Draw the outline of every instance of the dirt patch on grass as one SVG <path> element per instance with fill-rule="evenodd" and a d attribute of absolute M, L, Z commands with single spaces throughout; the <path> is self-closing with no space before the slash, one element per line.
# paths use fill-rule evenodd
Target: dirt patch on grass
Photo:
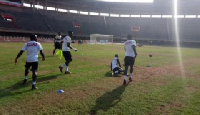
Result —
<path fill-rule="evenodd" d="M 160 115 L 159 114 L 165 115 L 166 113 L 166 115 L 172 113 L 174 109 L 175 110 L 176 110 L 180 108 L 183 108 L 185 106 L 181 103 L 175 102 L 173 103 L 163 104 L 157 107 L 159 108 L 156 109 L 157 111 L 149 114 L 155 115 L 156 112 L 156 115 Z"/>
<path fill-rule="evenodd" d="M 187 92 L 193 93 L 198 91 L 200 89 L 198 87 L 194 86 L 189 85 L 191 86 L 186 87 Z"/>
<path fill-rule="evenodd" d="M 135 67 L 135 71 L 134 76 L 135 76 L 139 79 L 138 80 L 142 81 L 143 80 L 148 79 L 152 77 L 158 77 L 166 75 L 181 75 L 181 70 L 180 72 L 179 66 L 166 66 L 164 67 Z"/>
<path fill-rule="evenodd" d="M 161 76 L 162 77 L 166 75 L 182 76 L 180 65 L 167 65 L 169 66 L 157 67 L 137 67 L 136 65 L 134 73 L 136 77 L 140 80 L 143 80 L 148 79 L 154 76 L 154 77 L 156 76 L 157 77 Z M 199 65 L 200 63 L 200 59 L 190 59 L 192 60 L 188 60 L 184 63 L 183 64 L 185 68 L 184 73 L 185 71 L 184 75 L 186 75 L 183 77 L 193 77 L 200 78 L 199 75 L 196 75 L 191 71 L 186 68 L 190 66 Z"/>

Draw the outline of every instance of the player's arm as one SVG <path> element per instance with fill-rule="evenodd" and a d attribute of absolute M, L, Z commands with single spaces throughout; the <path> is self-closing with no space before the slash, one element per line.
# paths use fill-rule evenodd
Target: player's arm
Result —
<path fill-rule="evenodd" d="M 60 45 L 60 49 L 62 49 L 63 40 L 62 42 L 61 40 Z"/>
<path fill-rule="evenodd" d="M 124 47 L 125 52 L 126 50 L 125 45 Z"/>
<path fill-rule="evenodd" d="M 54 39 L 54 44 L 57 39 L 57 34 Z"/>
<path fill-rule="evenodd" d="M 70 42 L 68 42 L 67 45 L 69 48 L 75 50 L 73 51 L 77 51 L 77 49 L 72 47 L 70 44 Z"/>
<path fill-rule="evenodd" d="M 40 54 L 42 57 L 43 62 L 45 59 L 45 58 L 44 54 L 42 50 L 40 50 Z"/>
<path fill-rule="evenodd" d="M 117 64 L 118 62 L 120 69 L 121 67 L 121 65 L 119 59 L 117 59 Z"/>
<path fill-rule="evenodd" d="M 16 58 L 15 59 L 15 64 L 17 64 L 18 60 L 18 58 L 22 55 L 24 51 L 22 50 L 21 49 L 19 53 L 18 53 Z"/>
<path fill-rule="evenodd" d="M 135 54 L 135 58 L 137 55 L 136 46 L 134 45 L 132 45 L 133 50 Z"/>
<path fill-rule="evenodd" d="M 112 61 L 110 66 L 111 70 L 112 72 Z"/>

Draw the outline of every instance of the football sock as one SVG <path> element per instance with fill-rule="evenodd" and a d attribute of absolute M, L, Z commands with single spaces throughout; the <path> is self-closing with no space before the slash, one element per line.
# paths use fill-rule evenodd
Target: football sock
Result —
<path fill-rule="evenodd" d="M 24 79 L 27 79 L 27 77 L 26 75 Z"/>
<path fill-rule="evenodd" d="M 65 67 L 66 66 L 65 63 L 61 65 L 61 67 Z"/>
<path fill-rule="evenodd" d="M 124 75 L 124 80 L 126 80 L 126 75 Z"/>
<path fill-rule="evenodd" d="M 130 78 L 132 78 L 132 73 L 130 73 Z"/>
<path fill-rule="evenodd" d="M 68 71 L 68 66 L 66 66 L 66 71 Z"/>
<path fill-rule="evenodd" d="M 35 85 L 36 83 L 36 81 L 34 81 L 33 80 L 32 85 Z"/>

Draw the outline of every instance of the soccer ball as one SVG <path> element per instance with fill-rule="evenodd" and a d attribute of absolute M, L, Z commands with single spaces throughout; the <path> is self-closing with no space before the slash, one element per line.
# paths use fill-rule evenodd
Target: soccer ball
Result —
<path fill-rule="evenodd" d="M 153 56 L 151 52 L 149 55 L 149 57 L 152 57 Z"/>

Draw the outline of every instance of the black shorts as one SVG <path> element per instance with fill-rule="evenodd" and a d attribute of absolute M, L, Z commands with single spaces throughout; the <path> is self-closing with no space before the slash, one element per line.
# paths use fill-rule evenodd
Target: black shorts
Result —
<path fill-rule="evenodd" d="M 122 68 L 118 67 L 116 67 L 113 69 L 113 73 L 116 74 L 121 74 L 119 73 L 124 72 Z"/>
<path fill-rule="evenodd" d="M 55 49 L 60 49 L 60 42 L 55 42 L 54 47 L 55 45 Z"/>
<path fill-rule="evenodd" d="M 32 67 L 31 70 L 32 72 L 33 70 L 37 71 L 38 67 L 38 62 L 26 62 L 25 68 L 27 69 L 31 69 L 29 68 Z"/>
<path fill-rule="evenodd" d="M 63 51 L 63 55 L 66 61 L 71 60 L 72 60 L 72 56 L 70 52 L 71 51 Z"/>
<path fill-rule="evenodd" d="M 116 67 L 113 69 L 113 72 L 120 70 L 122 68 Z"/>
<path fill-rule="evenodd" d="M 124 59 L 125 65 L 126 66 L 133 66 L 135 62 L 135 57 L 126 56 Z"/>

